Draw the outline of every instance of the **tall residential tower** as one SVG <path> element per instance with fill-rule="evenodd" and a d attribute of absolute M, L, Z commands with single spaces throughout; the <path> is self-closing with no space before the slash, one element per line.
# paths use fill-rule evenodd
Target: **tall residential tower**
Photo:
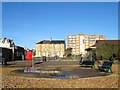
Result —
<path fill-rule="evenodd" d="M 79 34 L 77 35 L 69 35 L 68 38 L 68 47 L 72 48 L 72 54 L 77 55 L 82 54 L 83 55 L 87 54 L 86 53 L 85 49 L 88 48 L 96 43 L 96 40 L 105 40 L 106 39 L 105 35 L 96 35 L 98 34 L 91 35 Z"/>

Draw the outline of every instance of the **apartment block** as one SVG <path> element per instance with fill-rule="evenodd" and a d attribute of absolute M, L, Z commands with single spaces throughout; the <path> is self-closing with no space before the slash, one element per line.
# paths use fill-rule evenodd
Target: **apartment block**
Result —
<path fill-rule="evenodd" d="M 79 34 L 77 35 L 69 35 L 68 38 L 68 47 L 72 48 L 72 54 L 79 55 L 80 54 L 85 55 L 86 53 L 85 49 L 88 48 L 96 43 L 96 40 L 105 40 L 106 36 L 105 38 L 105 35 L 96 35 L 98 34 L 91 35 Z"/>
<path fill-rule="evenodd" d="M 36 44 L 36 57 L 40 57 L 44 56 L 49 57 L 55 57 L 53 56 L 63 57 L 63 56 L 65 52 L 65 41 L 63 40 L 44 40 L 42 41 L 41 41 L 37 43 Z"/>

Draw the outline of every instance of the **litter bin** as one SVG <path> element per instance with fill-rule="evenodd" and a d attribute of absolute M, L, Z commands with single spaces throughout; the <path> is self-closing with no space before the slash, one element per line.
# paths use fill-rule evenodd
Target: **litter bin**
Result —
<path fill-rule="evenodd" d="M 5 58 L 2 58 L 2 65 L 7 65 L 7 62 Z"/>
<path fill-rule="evenodd" d="M 46 56 L 43 56 L 42 59 L 42 61 L 46 61 Z"/>

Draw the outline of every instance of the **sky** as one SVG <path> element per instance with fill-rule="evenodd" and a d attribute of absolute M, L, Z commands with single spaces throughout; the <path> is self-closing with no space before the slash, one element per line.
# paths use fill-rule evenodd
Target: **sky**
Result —
<path fill-rule="evenodd" d="M 66 45 L 67 43 L 67 36 L 70 35 L 85 34 L 89 35 L 94 34 L 102 34 L 106 35 L 106 39 L 110 39 L 115 40 L 113 39 L 118 39 L 118 3 L 116 2 L 15 2 L 3 2 L 2 5 L 2 38 L 7 37 L 5 38 L 13 39 L 16 45 L 31 48 L 35 48 L 35 44 L 42 40 L 48 40 L 51 38 L 54 40 L 66 40 Z"/>

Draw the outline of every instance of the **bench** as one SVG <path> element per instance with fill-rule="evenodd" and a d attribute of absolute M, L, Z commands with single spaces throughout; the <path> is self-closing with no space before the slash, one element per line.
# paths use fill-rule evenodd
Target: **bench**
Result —
<path fill-rule="evenodd" d="M 109 72 L 112 73 L 112 66 L 113 62 L 105 62 L 101 65 L 103 66 L 98 66 L 98 69 L 101 71 L 103 71 L 107 73 Z"/>
<path fill-rule="evenodd" d="M 81 66 L 83 67 L 83 66 L 87 67 L 90 66 L 94 67 L 94 65 L 95 61 L 87 60 L 82 60 L 80 63 Z"/>

